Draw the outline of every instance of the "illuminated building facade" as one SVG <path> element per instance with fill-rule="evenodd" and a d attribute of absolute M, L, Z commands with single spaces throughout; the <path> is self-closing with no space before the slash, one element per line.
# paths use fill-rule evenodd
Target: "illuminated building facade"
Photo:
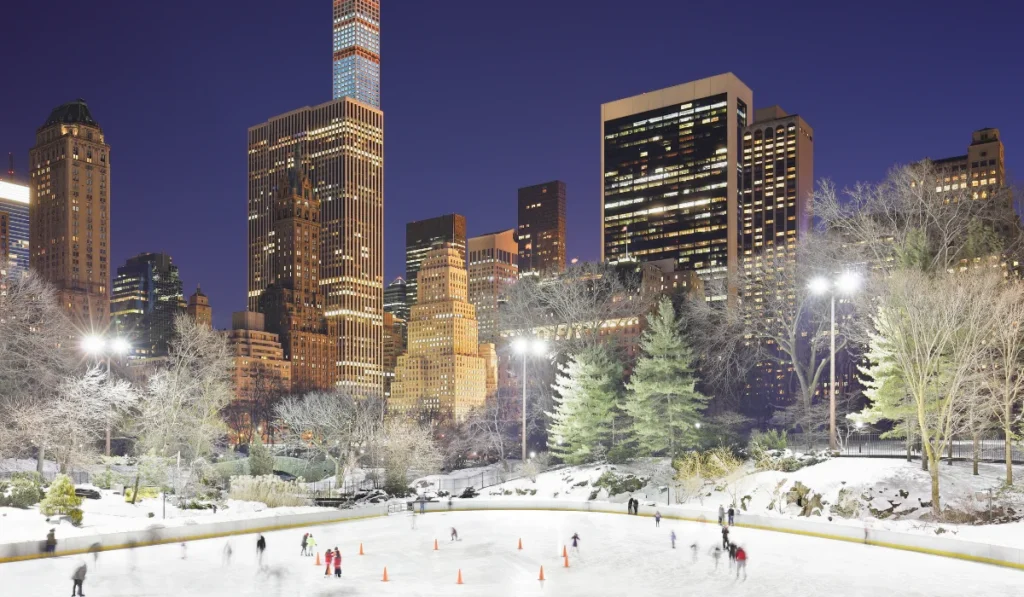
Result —
<path fill-rule="evenodd" d="M 995 189 L 1002 187 L 1006 180 L 1004 147 L 998 129 L 986 128 L 974 131 L 967 154 L 935 160 L 933 163 L 938 172 L 937 192 L 955 191 L 969 188 L 974 199 L 987 199 Z"/>
<path fill-rule="evenodd" d="M 379 395 L 382 390 L 383 262 L 383 115 L 379 109 L 346 97 L 313 107 L 306 107 L 281 115 L 248 130 L 248 236 L 249 240 L 248 309 L 258 311 L 264 290 L 275 280 L 274 257 L 277 246 L 274 236 L 275 189 L 282 173 L 294 168 L 297 158 L 311 185 L 312 197 L 320 203 L 319 283 L 324 309 L 337 343 L 335 382 L 338 387 L 359 395 Z"/>
<path fill-rule="evenodd" d="M 499 300 L 506 289 L 515 284 L 518 278 L 517 253 L 519 249 L 513 229 L 478 236 L 468 239 L 468 292 L 469 300 L 475 308 L 480 340 L 484 342 L 496 342 L 499 336 Z"/>
<path fill-rule="evenodd" d="M 110 147 L 105 141 L 103 130 L 93 117 L 85 101 L 81 99 L 56 107 L 36 133 L 36 144 L 30 151 L 30 267 L 57 290 L 59 300 L 83 333 L 103 333 L 109 325 L 109 261 L 111 253 L 110 222 Z"/>
<path fill-rule="evenodd" d="M 380 0 L 333 0 L 333 99 L 349 97 L 375 108 L 380 108 Z"/>
<path fill-rule="evenodd" d="M 601 201 L 602 215 L 602 260 L 615 261 L 629 257 L 645 262 L 669 258 L 675 261 L 677 269 L 695 271 L 704 279 L 722 278 L 737 267 L 739 255 L 739 206 L 740 144 L 752 102 L 752 91 L 734 75 L 729 73 L 603 104 L 601 109 L 602 125 L 601 165 L 603 180 Z"/>
<path fill-rule="evenodd" d="M 201 290 L 198 284 L 197 288 L 189 298 L 186 309 L 187 314 L 191 317 L 198 323 L 212 328 L 212 308 L 210 304 L 209 299 Z"/>
<path fill-rule="evenodd" d="M 110 307 L 114 330 L 117 336 L 128 340 L 131 346 L 128 356 L 135 359 L 168 356 L 170 343 L 175 336 L 174 321 L 176 316 L 185 312 L 183 289 L 177 266 L 173 264 L 171 256 L 161 253 L 143 253 L 128 259 L 123 266 L 118 267 L 112 286 Z"/>
<path fill-rule="evenodd" d="M 521 275 L 547 275 L 564 271 L 566 266 L 566 187 L 563 181 L 554 181 L 518 189 L 518 227 L 517 231 L 519 262 L 519 271 Z"/>
<path fill-rule="evenodd" d="M 407 352 L 397 359 L 389 411 L 394 416 L 408 415 L 431 421 L 462 421 L 474 407 L 483 406 L 492 383 L 496 388 L 497 376 L 493 344 L 479 344 L 475 309 L 468 299 L 468 280 L 462 249 L 445 245 L 428 252 L 419 272 L 419 300 L 411 309 Z"/>
<path fill-rule="evenodd" d="M 428 253 L 439 246 L 448 245 L 460 251 L 464 262 L 466 261 L 466 221 L 464 216 L 457 214 L 448 214 L 442 216 L 406 223 L 406 301 L 410 308 L 417 302 L 418 280 L 418 273 Z"/>
<path fill-rule="evenodd" d="M 409 306 L 407 300 L 407 285 L 405 281 L 402 277 L 397 277 L 384 289 L 384 311 L 389 312 L 402 319 L 407 321 L 409 314 Z"/>
<path fill-rule="evenodd" d="M 0 233 L 0 277 L 17 276 L 29 270 L 30 253 L 29 214 L 29 187 L 6 181 L 0 181 L 0 219 L 3 223 Z"/>

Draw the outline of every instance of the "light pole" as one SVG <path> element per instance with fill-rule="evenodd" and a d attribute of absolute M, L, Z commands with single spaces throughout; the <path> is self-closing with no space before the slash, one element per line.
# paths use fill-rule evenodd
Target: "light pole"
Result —
<path fill-rule="evenodd" d="M 107 339 L 99 335 L 90 335 L 84 337 L 81 342 L 81 347 L 84 352 L 92 356 L 98 360 L 102 356 L 106 356 L 106 371 L 107 379 L 109 382 L 111 371 L 111 355 L 123 356 L 127 354 L 131 348 L 130 344 L 126 339 L 119 337 Z M 111 456 L 111 428 L 109 422 L 106 427 L 105 442 L 105 456 Z"/>
<path fill-rule="evenodd" d="M 860 276 L 853 272 L 846 272 L 841 274 L 833 280 L 822 277 L 812 279 L 808 286 L 812 293 L 818 295 L 829 294 L 831 299 L 830 324 L 830 371 L 829 404 L 829 441 L 830 451 L 835 452 L 838 446 L 836 431 L 836 411 L 835 388 L 836 381 L 835 370 L 836 348 L 835 339 L 836 335 L 835 312 L 836 296 L 837 292 L 846 295 L 854 294 L 860 284 Z"/>
<path fill-rule="evenodd" d="M 526 377 L 526 370 L 527 358 L 531 353 L 536 356 L 543 356 L 547 350 L 547 346 L 544 340 L 537 338 L 529 339 L 521 337 L 513 341 L 512 345 L 513 349 L 516 353 L 521 355 L 523 363 L 522 380 L 522 460 L 523 464 L 527 462 L 526 408 L 527 388 Z"/>

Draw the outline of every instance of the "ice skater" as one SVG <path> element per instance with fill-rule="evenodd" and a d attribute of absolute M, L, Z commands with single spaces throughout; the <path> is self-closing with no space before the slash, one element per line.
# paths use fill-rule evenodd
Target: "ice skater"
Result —
<path fill-rule="evenodd" d="M 457 531 L 453 526 L 451 529 L 451 541 L 460 541 Z"/>
<path fill-rule="evenodd" d="M 733 506 L 729 506 L 731 507 L 728 510 L 728 522 L 729 526 L 733 526 L 734 524 L 734 519 L 735 511 Z"/>
<path fill-rule="evenodd" d="M 94 542 L 96 543 L 91 544 L 89 549 L 89 553 L 93 554 L 94 565 L 98 564 L 98 557 L 100 552 L 102 548 L 101 544 L 98 542 Z"/>
<path fill-rule="evenodd" d="M 690 546 L 691 550 L 691 562 L 696 565 L 698 557 L 699 546 L 697 542 L 695 542 Z"/>
<path fill-rule="evenodd" d="M 660 528 L 660 521 L 662 517 L 660 511 L 656 511 L 654 516 L 656 524 L 656 528 Z"/>
<path fill-rule="evenodd" d="M 307 555 L 310 556 L 316 555 L 315 554 L 316 541 L 311 533 L 310 533 L 306 542 L 307 546 Z"/>
<path fill-rule="evenodd" d="M 676 534 L 674 530 L 672 530 L 670 534 L 671 545 L 672 549 L 676 549 L 676 538 L 677 538 Z"/>
<path fill-rule="evenodd" d="M 573 551 L 574 553 L 579 554 L 579 543 L 581 539 L 578 534 L 574 532 L 571 538 Z"/>
<path fill-rule="evenodd" d="M 55 537 L 55 529 L 51 528 L 47 534 L 45 542 L 45 553 L 50 554 L 54 554 L 57 541 Z"/>
<path fill-rule="evenodd" d="M 717 572 L 719 568 L 720 559 L 723 553 L 722 547 L 715 545 L 710 552 L 710 554 L 714 561 L 715 567 L 715 571 Z"/>
<path fill-rule="evenodd" d="M 229 566 L 230 564 L 233 551 L 230 541 L 226 542 L 222 552 L 222 566 Z"/>
<path fill-rule="evenodd" d="M 342 572 L 341 566 L 342 564 L 342 559 L 339 548 L 335 547 L 333 555 L 335 578 L 341 578 Z"/>
<path fill-rule="evenodd" d="M 75 590 L 77 589 L 79 597 L 84 597 L 83 586 L 87 571 L 87 565 L 83 560 L 76 569 L 72 576 L 73 584 L 72 597 L 75 597 Z"/>
<path fill-rule="evenodd" d="M 731 542 L 728 547 L 729 564 L 729 568 L 731 571 L 736 564 L 737 545 Z"/>
<path fill-rule="evenodd" d="M 301 543 L 301 547 L 300 556 L 306 556 L 308 552 L 308 545 L 309 533 L 304 533 Z"/>
<path fill-rule="evenodd" d="M 720 504 L 718 510 L 718 523 L 720 526 L 724 525 L 725 519 L 725 511 L 724 506 Z"/>
<path fill-rule="evenodd" d="M 258 556 L 258 564 L 262 569 L 263 565 L 263 558 L 266 547 L 266 541 L 263 535 L 259 533 L 256 547 Z"/>
<path fill-rule="evenodd" d="M 738 547 L 735 552 L 736 566 L 736 578 L 739 579 L 741 570 L 743 574 L 743 580 L 746 580 L 747 576 L 746 568 L 747 558 L 744 548 Z"/>
<path fill-rule="evenodd" d="M 627 514 L 632 516 L 633 512 L 633 499 L 634 498 L 630 497 L 627 502 Z"/>
<path fill-rule="evenodd" d="M 181 542 L 180 546 L 181 548 L 181 559 L 186 561 L 187 557 L 187 546 L 186 542 Z"/>
<path fill-rule="evenodd" d="M 325 553 L 326 568 L 324 576 L 326 577 L 330 576 L 332 569 L 332 565 L 334 557 L 334 552 L 329 549 Z"/>
<path fill-rule="evenodd" d="M 728 549 L 729 545 L 729 527 L 724 525 L 721 527 L 722 539 L 722 545 L 723 549 Z"/>

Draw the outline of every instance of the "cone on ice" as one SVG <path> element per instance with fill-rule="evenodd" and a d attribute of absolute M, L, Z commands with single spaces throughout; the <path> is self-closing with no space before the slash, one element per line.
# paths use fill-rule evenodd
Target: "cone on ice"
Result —
<path fill-rule="evenodd" d="M 360 543 L 359 551 L 359 555 L 364 555 L 363 545 L 364 544 Z"/>
<path fill-rule="evenodd" d="M 523 549 L 521 537 L 518 542 L 518 550 L 522 550 Z"/>
<path fill-rule="evenodd" d="M 565 545 L 563 545 L 563 548 L 562 557 L 565 558 L 567 557 L 567 549 Z"/>
<path fill-rule="evenodd" d="M 320 553 L 316 551 L 315 566 L 319 567 L 321 564 Z"/>
<path fill-rule="evenodd" d="M 565 556 L 564 557 L 564 566 L 565 568 L 569 568 L 569 560 L 567 555 Z"/>
<path fill-rule="evenodd" d="M 438 544 L 437 539 L 435 539 L 434 544 L 434 549 L 435 551 L 438 550 Z"/>
<path fill-rule="evenodd" d="M 544 570 L 542 565 L 540 568 L 539 579 L 537 580 L 541 581 L 544 581 L 545 579 Z"/>
<path fill-rule="evenodd" d="M 382 582 L 387 582 L 389 581 L 388 576 L 387 567 L 385 566 L 384 568 Z"/>
<path fill-rule="evenodd" d="M 458 570 L 457 583 L 455 584 L 462 585 L 463 583 L 462 575 L 461 573 L 461 569 Z"/>

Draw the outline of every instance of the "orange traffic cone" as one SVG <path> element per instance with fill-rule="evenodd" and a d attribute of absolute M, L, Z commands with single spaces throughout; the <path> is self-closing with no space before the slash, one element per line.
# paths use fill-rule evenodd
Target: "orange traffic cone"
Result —
<path fill-rule="evenodd" d="M 567 554 L 564 558 L 564 567 L 566 568 L 570 567 L 569 564 L 569 560 Z"/>
<path fill-rule="evenodd" d="M 436 539 L 435 538 L 434 545 L 434 549 L 435 551 L 438 550 L 438 543 Z"/>
<path fill-rule="evenodd" d="M 521 537 L 518 542 L 518 550 L 522 550 L 523 549 Z"/>
<path fill-rule="evenodd" d="M 565 545 L 563 545 L 563 551 L 562 555 L 564 558 L 567 557 L 567 549 Z"/>
<path fill-rule="evenodd" d="M 315 566 L 319 567 L 321 564 L 320 553 L 318 552 L 316 553 Z"/>
<path fill-rule="evenodd" d="M 461 569 L 458 570 L 457 584 L 459 585 L 463 584 Z"/>
<path fill-rule="evenodd" d="M 359 555 L 364 555 L 363 544 L 361 543 L 360 542 Z"/>
<path fill-rule="evenodd" d="M 543 566 L 540 567 L 540 568 L 539 579 L 537 580 L 544 581 L 545 579 Z"/>
<path fill-rule="evenodd" d="M 388 575 L 387 568 L 385 565 L 383 575 L 382 582 L 388 582 Z"/>

